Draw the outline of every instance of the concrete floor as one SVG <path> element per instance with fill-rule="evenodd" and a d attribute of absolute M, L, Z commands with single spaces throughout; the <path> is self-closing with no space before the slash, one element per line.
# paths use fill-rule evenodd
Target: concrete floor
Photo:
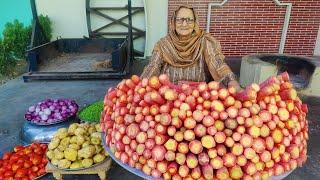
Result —
<path fill-rule="evenodd" d="M 106 91 L 109 87 L 117 84 L 118 80 L 90 81 L 37 81 L 26 83 L 23 82 L 21 77 L 13 80 L 0 87 L 0 155 L 5 151 L 11 149 L 20 142 L 20 130 L 24 121 L 24 114 L 29 106 L 47 98 L 70 98 L 75 100 L 82 107 L 90 103 L 103 99 Z M 320 113 L 319 109 L 320 105 L 320 98 L 307 97 L 303 100 L 309 104 L 310 112 L 308 116 L 310 129 L 310 137 L 308 151 L 309 156 L 307 162 L 303 167 L 296 170 L 289 176 L 285 179 L 295 180 L 296 179 L 307 179 L 311 180 L 316 179 L 320 179 L 320 129 L 320 123 L 318 120 Z M 108 179 L 141 179 L 136 176 L 128 172 L 114 163 L 112 168 L 108 174 Z M 87 175 L 83 176 L 65 176 L 65 179 L 75 180 L 78 179 L 98 179 L 98 177 L 93 175 Z M 47 175 L 41 179 L 54 179 L 51 174 Z"/>

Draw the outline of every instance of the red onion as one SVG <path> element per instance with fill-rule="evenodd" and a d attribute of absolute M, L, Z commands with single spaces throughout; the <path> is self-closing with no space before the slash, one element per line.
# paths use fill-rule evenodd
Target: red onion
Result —
<path fill-rule="evenodd" d="M 53 122 L 64 120 L 76 114 L 78 110 L 78 106 L 75 102 L 75 101 L 68 99 L 47 99 L 47 100 L 40 102 L 35 105 L 29 107 L 27 112 L 25 114 L 25 119 L 37 123 L 55 123 Z"/>

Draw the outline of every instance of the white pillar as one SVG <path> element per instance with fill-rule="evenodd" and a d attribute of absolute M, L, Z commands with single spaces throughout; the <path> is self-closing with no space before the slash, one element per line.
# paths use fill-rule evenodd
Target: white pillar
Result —
<path fill-rule="evenodd" d="M 146 41 L 145 56 L 151 56 L 154 45 L 159 39 L 163 37 L 167 34 L 168 24 L 168 0 L 145 0 L 145 5 L 146 11 L 145 9 L 146 15 Z"/>

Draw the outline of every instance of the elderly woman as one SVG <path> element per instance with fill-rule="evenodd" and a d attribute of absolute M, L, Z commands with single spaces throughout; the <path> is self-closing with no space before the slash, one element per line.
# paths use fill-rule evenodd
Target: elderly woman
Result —
<path fill-rule="evenodd" d="M 234 74 L 229 67 L 224 61 L 224 56 L 221 51 L 221 47 L 218 41 L 209 34 L 204 32 L 203 30 L 199 28 L 198 19 L 193 8 L 188 6 L 180 6 L 173 14 L 169 28 L 169 34 L 156 43 L 149 64 L 145 67 L 141 76 L 148 78 L 155 75 L 157 76 L 161 74 L 167 74 L 172 82 L 176 83 L 180 81 L 196 81 L 196 82 L 213 80 L 222 82 L 226 87 L 234 86 L 238 91 L 240 87 L 236 79 Z"/>

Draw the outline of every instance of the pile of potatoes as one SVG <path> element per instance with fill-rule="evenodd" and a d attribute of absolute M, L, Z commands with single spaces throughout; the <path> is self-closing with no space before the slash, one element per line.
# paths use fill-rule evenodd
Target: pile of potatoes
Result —
<path fill-rule="evenodd" d="M 72 123 L 67 130 L 67 128 L 60 128 L 54 136 L 48 146 L 47 156 L 51 163 L 61 169 L 73 169 L 86 168 L 90 167 L 95 164 L 102 162 L 109 155 L 104 151 L 101 139 L 101 131 L 100 124 L 93 124 L 84 123 L 80 124 L 76 123 Z"/>

